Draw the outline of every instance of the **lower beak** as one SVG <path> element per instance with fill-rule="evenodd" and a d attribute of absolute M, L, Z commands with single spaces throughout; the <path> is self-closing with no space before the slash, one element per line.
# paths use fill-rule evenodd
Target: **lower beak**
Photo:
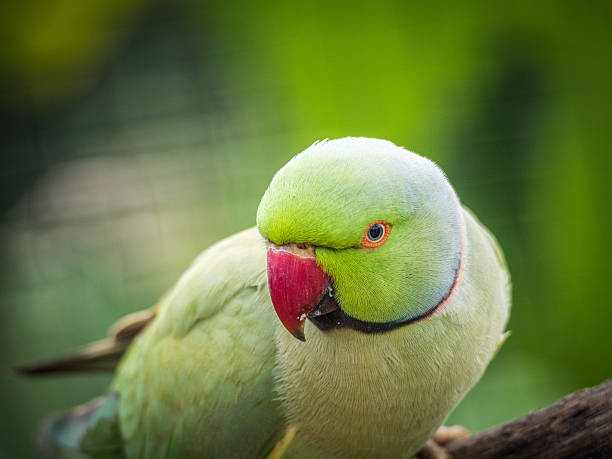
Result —
<path fill-rule="evenodd" d="M 282 245 L 284 246 L 271 245 L 267 254 L 267 269 L 269 290 L 274 307 L 279 318 L 287 330 L 300 340 L 305 341 L 304 328 L 304 322 L 309 313 L 315 309 L 327 290 L 330 281 L 329 277 L 317 264 L 313 247 L 301 248 L 294 244 Z"/>

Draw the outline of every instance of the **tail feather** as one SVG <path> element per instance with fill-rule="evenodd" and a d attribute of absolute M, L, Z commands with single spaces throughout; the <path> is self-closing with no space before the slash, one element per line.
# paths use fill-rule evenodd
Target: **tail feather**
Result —
<path fill-rule="evenodd" d="M 59 357 L 24 365 L 15 366 L 11 369 L 16 373 L 22 375 L 34 376 L 47 374 L 68 373 L 90 371 L 113 371 L 130 342 L 118 342 L 112 338 L 108 338 L 103 340 L 95 342 L 76 351 Z"/>
<path fill-rule="evenodd" d="M 39 433 L 38 443 L 41 450 L 46 456 L 76 459 L 123 459 L 125 455 L 119 428 L 118 416 L 119 396 L 115 393 L 110 393 L 105 396 L 97 398 L 84 405 L 51 416 L 44 421 Z"/>
<path fill-rule="evenodd" d="M 85 346 L 74 352 L 58 357 L 29 364 L 15 366 L 11 369 L 19 375 L 33 376 L 62 373 L 68 373 L 94 371 L 113 371 L 127 348 L 134 338 L 155 318 L 157 309 L 152 309 L 140 311 L 125 316 L 112 326 L 108 337 Z"/>

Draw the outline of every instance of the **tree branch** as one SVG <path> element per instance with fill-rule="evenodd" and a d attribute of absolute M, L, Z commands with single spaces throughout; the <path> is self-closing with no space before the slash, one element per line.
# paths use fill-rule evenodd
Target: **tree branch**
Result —
<path fill-rule="evenodd" d="M 444 447 L 455 459 L 481 459 L 504 458 L 520 459 L 543 458 L 612 458 L 612 380 L 608 380 L 598 386 L 572 393 L 551 405 L 504 424 L 490 428 L 477 434 L 450 442 Z"/>

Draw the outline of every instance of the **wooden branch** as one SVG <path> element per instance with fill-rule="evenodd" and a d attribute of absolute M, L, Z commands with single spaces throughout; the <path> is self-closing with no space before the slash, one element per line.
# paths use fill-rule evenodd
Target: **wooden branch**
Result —
<path fill-rule="evenodd" d="M 480 433 L 448 443 L 444 448 L 456 459 L 481 459 L 504 458 L 520 459 L 525 458 L 592 458 L 612 458 L 612 380 L 608 380 L 598 386 L 572 393 L 551 405 L 504 424 L 490 428 Z"/>

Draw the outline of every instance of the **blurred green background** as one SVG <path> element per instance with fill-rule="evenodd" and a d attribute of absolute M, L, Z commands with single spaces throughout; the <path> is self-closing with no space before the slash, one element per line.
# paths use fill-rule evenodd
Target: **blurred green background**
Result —
<path fill-rule="evenodd" d="M 325 2 L 127 1 L 122 2 L 62 0 L 51 2 L 24 0 L 0 5 L 1 231 L 2 275 L 0 279 L 0 454 L 4 457 L 36 457 L 34 439 L 38 421 L 47 413 L 83 402 L 105 390 L 110 375 L 66 377 L 32 381 L 10 376 L 7 366 L 63 352 L 104 335 L 108 326 L 122 314 L 149 306 L 165 291 L 200 251 L 217 240 L 253 224 L 257 204 L 275 170 L 316 139 L 350 136 L 383 137 L 433 159 L 445 170 L 461 198 L 497 236 L 505 252 L 513 278 L 512 335 L 484 377 L 448 420 L 476 431 L 548 404 L 565 394 L 612 376 L 612 326 L 609 318 L 612 271 L 611 232 L 612 2 L 521 2 L 511 4 L 408 2 Z"/>

